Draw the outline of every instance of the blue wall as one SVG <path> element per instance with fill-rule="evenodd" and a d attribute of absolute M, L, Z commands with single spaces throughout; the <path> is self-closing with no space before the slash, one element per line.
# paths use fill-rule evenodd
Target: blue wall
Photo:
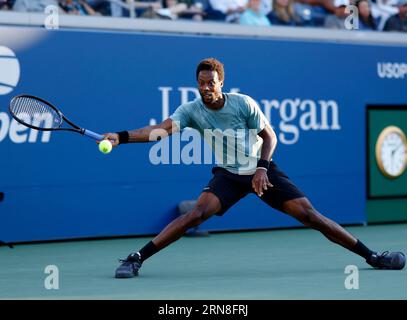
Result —
<path fill-rule="evenodd" d="M 180 201 L 197 198 L 211 176 L 211 165 L 197 164 L 152 165 L 149 160 L 150 144 L 135 144 L 121 146 L 108 155 L 101 155 L 93 141 L 71 133 L 53 132 L 48 138 L 40 132 L 35 140 L 34 134 L 14 124 L 7 112 L 8 101 L 16 94 L 30 93 L 51 101 L 75 122 L 99 133 L 142 127 L 149 124 L 151 118 L 161 122 L 167 104 L 171 114 L 183 100 L 195 98 L 190 89 L 195 87 L 195 67 L 202 58 L 213 56 L 224 62 L 226 72 L 225 91 L 239 91 L 255 98 L 269 117 L 280 141 L 273 159 L 308 196 L 320 212 L 343 224 L 365 222 L 365 104 L 407 104 L 406 78 L 379 78 L 377 64 L 383 62 L 403 62 L 407 54 L 407 47 L 362 45 L 205 36 L 192 36 L 82 31 L 48 31 L 32 28 L 0 28 L 0 45 L 14 51 L 20 67 L 19 81 L 11 93 L 0 95 L 0 192 L 4 192 L 5 198 L 0 204 L 0 239 L 13 242 L 103 236 L 147 234 L 157 233 L 177 214 L 176 207 Z M 208 230 L 244 229 L 299 226 L 295 220 L 266 206 L 254 196 L 248 196 L 221 218 L 215 217 L 204 224 Z M 0 86 L 11 79 L 12 67 L 3 61 L 11 58 L 0 54 Z M 24 141 L 16 144 L 16 137 Z"/>

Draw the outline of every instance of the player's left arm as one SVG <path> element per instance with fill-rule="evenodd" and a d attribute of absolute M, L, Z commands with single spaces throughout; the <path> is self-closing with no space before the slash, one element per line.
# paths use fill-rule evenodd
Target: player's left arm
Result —
<path fill-rule="evenodd" d="M 271 126 L 267 124 L 263 130 L 258 133 L 258 134 L 263 140 L 260 159 L 267 160 L 265 161 L 270 161 L 276 147 L 277 143 L 277 138 L 275 133 Z M 267 169 L 262 167 L 258 167 L 254 176 L 252 180 L 252 186 L 258 196 L 262 196 L 264 192 L 269 187 L 274 187 L 269 180 L 267 174 Z"/>
<path fill-rule="evenodd" d="M 274 131 L 271 127 L 271 126 L 267 124 L 263 130 L 258 133 L 259 136 L 263 139 L 263 143 L 261 151 L 261 159 L 264 159 L 268 161 L 271 159 L 277 144 L 277 137 Z"/>

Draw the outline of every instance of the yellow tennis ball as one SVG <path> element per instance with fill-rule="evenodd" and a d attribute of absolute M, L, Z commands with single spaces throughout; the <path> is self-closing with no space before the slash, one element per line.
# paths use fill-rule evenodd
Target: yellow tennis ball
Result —
<path fill-rule="evenodd" d="M 110 153 L 112 149 L 112 145 L 110 141 L 108 140 L 104 140 L 99 143 L 99 149 L 102 153 L 106 154 Z"/>

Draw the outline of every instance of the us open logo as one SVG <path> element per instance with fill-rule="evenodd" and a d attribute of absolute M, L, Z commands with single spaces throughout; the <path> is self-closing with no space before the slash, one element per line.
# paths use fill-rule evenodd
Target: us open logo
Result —
<path fill-rule="evenodd" d="M 407 64 L 405 63 L 404 63 L 403 63 L 381 62 L 383 63 L 377 63 L 377 72 L 379 77 L 382 78 L 387 78 L 392 79 L 390 78 L 399 79 L 405 79 L 405 78 L 407 74 Z"/>
<path fill-rule="evenodd" d="M 10 49 L 4 46 L 0 46 L 0 95 L 4 95 L 8 94 L 13 91 L 13 90 L 17 85 L 19 81 L 20 75 L 20 65 L 18 60 L 14 52 Z"/>

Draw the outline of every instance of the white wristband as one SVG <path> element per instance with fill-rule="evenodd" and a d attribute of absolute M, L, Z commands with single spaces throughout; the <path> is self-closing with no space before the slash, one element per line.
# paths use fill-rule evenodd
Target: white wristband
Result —
<path fill-rule="evenodd" d="M 262 167 L 258 167 L 257 166 L 256 171 L 259 169 L 267 171 L 267 168 Z"/>

